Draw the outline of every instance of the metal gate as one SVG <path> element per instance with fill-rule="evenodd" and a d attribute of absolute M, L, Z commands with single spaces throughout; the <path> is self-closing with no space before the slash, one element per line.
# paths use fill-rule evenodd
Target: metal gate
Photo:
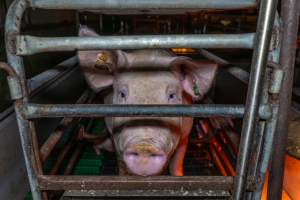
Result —
<path fill-rule="evenodd" d="M 277 0 L 263 0 L 259 2 L 255 0 L 175 0 L 171 1 L 151 0 L 56 0 L 14 0 L 8 12 L 6 22 L 6 46 L 9 66 L 2 63 L 1 68 L 7 69 L 11 96 L 15 101 L 15 108 L 26 165 L 33 198 L 38 199 L 46 198 L 44 191 L 55 190 L 85 190 L 114 191 L 125 190 L 131 194 L 141 190 L 150 195 L 162 193 L 166 190 L 171 192 L 164 194 L 178 196 L 191 195 L 221 197 L 227 196 L 229 191 L 233 199 L 260 199 L 264 179 L 271 154 L 276 125 L 285 127 L 291 87 L 296 31 L 298 25 L 299 1 L 295 0 L 282 0 L 282 26 L 281 19 L 277 13 Z M 22 56 L 30 55 L 43 52 L 85 50 L 108 49 L 171 48 L 172 47 L 215 48 L 241 48 L 254 49 L 247 98 L 245 105 L 132 105 L 128 106 L 116 105 L 93 105 L 89 104 L 61 105 L 35 104 L 30 102 Z M 80 176 L 66 176 L 44 175 L 33 119 L 49 117 L 86 117 L 109 116 L 186 116 L 203 117 L 218 116 L 243 118 L 243 124 L 236 173 L 236 177 L 227 177 L 217 176 L 209 177 L 195 176 L 173 177 L 160 176 L 156 177 L 123 177 L 101 176 L 88 177 Z M 35 37 L 20 34 L 22 16 L 27 8 L 51 9 L 100 10 L 129 12 L 133 10 L 178 11 L 194 11 L 204 9 L 244 9 L 256 6 L 260 9 L 256 33 L 241 34 L 173 35 L 131 36 L 103 36 L 95 38 L 61 37 Z M 278 136 L 284 139 L 286 135 L 286 129 L 279 128 L 281 132 L 277 132 Z M 281 144 L 281 152 L 285 145 Z"/>

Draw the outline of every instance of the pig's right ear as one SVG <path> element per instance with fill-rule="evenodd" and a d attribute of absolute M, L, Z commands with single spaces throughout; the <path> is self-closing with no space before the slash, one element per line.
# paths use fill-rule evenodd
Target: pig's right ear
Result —
<path fill-rule="evenodd" d="M 92 89 L 96 92 L 98 92 L 107 87 L 111 86 L 113 83 L 113 70 L 115 67 L 115 56 L 112 52 L 103 50 L 89 50 L 87 51 L 78 51 L 78 58 L 81 70 L 83 73 L 87 82 Z M 80 26 L 79 37 L 95 37 L 100 36 L 96 32 L 89 28 L 85 26 Z"/>

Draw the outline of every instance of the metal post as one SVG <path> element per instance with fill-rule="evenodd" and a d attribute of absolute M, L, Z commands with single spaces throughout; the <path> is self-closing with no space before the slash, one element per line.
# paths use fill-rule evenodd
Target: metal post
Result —
<path fill-rule="evenodd" d="M 30 122 L 23 117 L 21 109 L 25 102 L 27 102 L 28 92 L 26 79 L 23 65 L 23 61 L 21 57 L 15 55 L 16 47 L 16 36 L 19 35 L 21 27 L 21 20 L 27 6 L 27 1 L 21 0 L 15 0 L 11 5 L 7 13 L 5 28 L 5 37 L 8 62 L 10 66 L 12 66 L 15 71 L 20 78 L 20 86 L 22 90 L 24 97 L 15 101 L 15 106 L 16 116 L 18 124 L 23 151 L 29 182 L 32 194 L 34 200 L 38 200 L 41 199 L 41 193 L 38 187 L 38 183 L 36 175 L 38 169 L 37 164 L 35 159 L 32 159 L 34 155 L 32 141 L 30 132 L 31 126 Z"/>
<path fill-rule="evenodd" d="M 250 151 L 252 137 L 257 125 L 258 119 L 258 110 L 260 98 L 261 91 L 265 69 L 267 61 L 267 57 L 275 15 L 276 12 L 277 0 L 262 0 L 261 3 L 257 28 L 256 42 L 253 55 L 252 62 L 249 85 L 246 104 L 245 112 L 245 116 L 243 122 L 243 126 L 241 136 L 241 140 L 239 150 L 239 154 L 237 164 L 237 174 L 235 178 L 233 196 L 233 200 L 240 200 L 244 198 L 245 185 L 247 178 L 247 167 Z"/>
<path fill-rule="evenodd" d="M 285 150 L 287 141 L 288 131 L 288 118 L 289 110 L 291 102 L 291 96 L 293 80 L 294 64 L 295 63 L 296 43 L 299 22 L 299 18 L 300 0 L 283 0 L 281 6 L 281 14 L 283 25 L 283 32 L 281 49 L 280 58 L 280 64 L 285 74 L 284 81 L 282 87 L 282 91 L 279 97 L 279 110 L 278 123 L 276 128 L 274 144 L 272 145 L 277 147 L 273 149 L 271 162 L 269 179 L 268 196 L 268 200 L 281 200 L 282 192 L 282 187 L 284 168 Z"/>

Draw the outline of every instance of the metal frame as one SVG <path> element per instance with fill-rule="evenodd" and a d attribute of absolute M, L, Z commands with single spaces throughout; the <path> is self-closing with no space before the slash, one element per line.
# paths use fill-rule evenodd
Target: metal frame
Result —
<path fill-rule="evenodd" d="M 279 103 L 278 94 L 280 87 L 280 76 L 276 76 L 272 79 L 266 78 L 269 74 L 267 68 L 267 60 L 272 32 L 273 38 L 271 51 L 278 57 L 278 44 L 276 40 L 280 31 L 273 26 L 277 4 L 277 0 L 261 0 L 259 18 L 256 33 L 233 35 L 203 35 L 165 36 L 112 36 L 93 38 L 44 38 L 20 35 L 22 16 L 28 7 L 47 9 L 86 9 L 121 10 L 125 11 L 145 9 L 153 10 L 168 9 L 172 10 L 221 9 L 242 9 L 256 6 L 257 0 L 237 0 L 233 1 L 221 0 L 176 0 L 171 2 L 156 0 L 130 0 L 126 1 L 116 0 L 91 0 L 87 1 L 77 0 L 14 0 L 7 13 L 6 26 L 6 47 L 9 67 L 5 66 L 8 71 L 13 71 L 9 77 L 10 86 L 15 102 L 15 108 L 29 181 L 34 200 L 46 198 L 45 190 L 68 189 L 101 189 L 105 190 L 116 189 L 127 189 L 131 191 L 157 189 L 161 192 L 162 185 L 173 192 L 182 187 L 187 190 L 202 189 L 212 190 L 210 195 L 219 194 L 216 189 L 225 190 L 233 190 L 233 199 L 237 200 L 244 199 L 246 195 L 253 194 L 251 199 L 260 200 L 262 183 L 258 177 L 264 177 L 269 159 L 278 117 L 278 107 Z M 134 105 L 126 107 L 115 105 L 44 105 L 28 103 L 29 95 L 22 56 L 41 52 L 83 49 L 109 49 L 158 48 L 166 48 L 172 47 L 223 48 L 254 48 L 246 105 L 195 105 L 185 106 L 179 105 L 175 106 L 159 105 Z M 230 117 L 244 117 L 237 167 L 237 173 L 234 177 L 151 177 L 147 178 L 135 177 L 128 178 L 122 177 L 101 177 L 47 176 L 43 174 L 41 157 L 34 125 L 31 119 L 39 117 L 72 117 L 77 116 L 86 117 L 105 116 L 117 116 L 131 115 L 154 116 L 173 116 L 177 115 L 192 116 L 202 116 L 206 117 L 218 115 Z M 254 166 L 249 164 L 251 155 L 261 151 L 261 155 L 256 157 Z M 277 89 L 270 94 L 268 85 L 272 85 L 277 83 Z M 255 148 L 250 148 L 253 143 L 253 139 L 257 140 Z M 284 78 L 291 80 L 291 72 Z M 258 121 L 261 125 L 259 132 L 257 128 Z M 268 98 L 271 94 L 273 98 Z"/>

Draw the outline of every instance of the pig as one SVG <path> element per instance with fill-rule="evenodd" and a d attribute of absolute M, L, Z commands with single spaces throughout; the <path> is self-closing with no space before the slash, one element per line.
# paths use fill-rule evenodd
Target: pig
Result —
<path fill-rule="evenodd" d="M 89 86 L 96 92 L 105 90 L 109 90 L 108 94 L 104 99 L 104 104 L 154 104 L 158 105 L 163 104 L 173 105 L 180 104 L 192 104 L 193 101 L 200 100 L 209 90 L 213 82 L 217 69 L 217 64 L 207 61 L 194 61 L 187 57 L 181 56 L 177 56 L 166 50 L 158 49 L 148 49 L 144 50 L 134 50 L 130 51 L 116 50 L 112 51 L 106 50 L 92 50 L 78 51 L 78 56 L 81 69 Z M 107 140 L 103 143 L 113 145 L 116 152 L 119 168 L 119 174 L 124 175 L 132 175 L 149 176 L 162 174 L 169 166 L 169 173 L 174 176 L 183 176 L 183 163 L 194 118 L 179 116 L 177 117 L 105 117 L 106 125 L 112 140 Z M 97 33 L 91 29 L 85 26 L 81 26 L 79 32 L 79 37 L 100 37 Z"/>

